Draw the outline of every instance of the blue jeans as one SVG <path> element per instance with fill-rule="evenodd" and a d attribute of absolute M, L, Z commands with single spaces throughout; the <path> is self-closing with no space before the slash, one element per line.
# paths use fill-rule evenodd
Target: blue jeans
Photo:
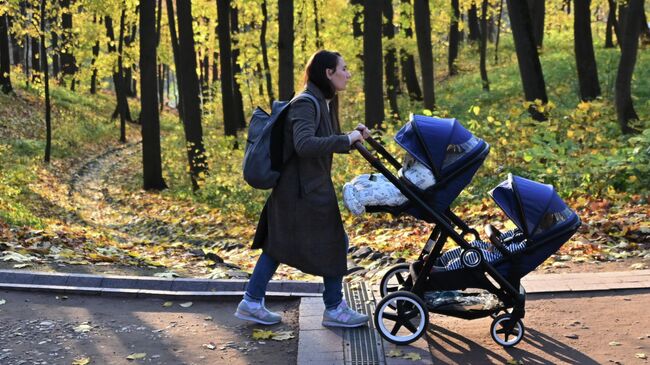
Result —
<path fill-rule="evenodd" d="M 267 286 L 273 275 L 277 269 L 279 263 L 267 254 L 263 252 L 260 256 L 257 262 L 247 286 L 244 298 L 249 301 L 261 302 L 265 295 Z M 336 308 L 341 302 L 343 298 L 342 289 L 342 276 L 335 276 L 331 277 L 323 277 L 324 281 L 324 286 L 323 299 L 326 309 L 331 310 Z"/>

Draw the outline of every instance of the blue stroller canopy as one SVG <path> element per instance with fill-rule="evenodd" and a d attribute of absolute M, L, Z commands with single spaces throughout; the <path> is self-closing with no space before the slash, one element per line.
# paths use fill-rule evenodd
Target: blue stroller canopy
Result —
<path fill-rule="evenodd" d="M 489 192 L 492 198 L 526 236 L 533 238 L 543 232 L 547 233 L 554 228 L 558 227 L 561 223 L 576 215 L 563 201 L 555 191 L 552 185 L 540 183 L 510 174 L 507 179 Z"/>
<path fill-rule="evenodd" d="M 447 169 L 451 164 L 459 161 L 463 161 L 463 157 L 469 154 L 468 152 L 480 142 L 477 139 L 454 118 L 443 118 L 431 117 L 420 115 L 411 115 L 410 121 L 399 130 L 394 139 L 405 150 L 421 163 L 434 172 L 437 178 L 443 177 Z M 451 145 L 459 145 L 465 147 L 464 153 L 459 155 L 454 159 L 448 159 L 448 147 Z M 463 146 L 469 141 L 475 142 L 468 146 Z"/>

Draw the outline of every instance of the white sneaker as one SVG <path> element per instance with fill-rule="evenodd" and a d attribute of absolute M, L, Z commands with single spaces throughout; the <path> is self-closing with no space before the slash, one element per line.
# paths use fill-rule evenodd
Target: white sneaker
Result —
<path fill-rule="evenodd" d="M 282 318 L 280 314 L 270 311 L 264 306 L 264 298 L 261 303 L 252 302 L 242 299 L 238 306 L 236 312 L 233 314 L 238 318 L 266 325 L 272 325 L 281 322 Z"/>
<path fill-rule="evenodd" d="M 369 316 L 357 312 L 349 308 L 345 300 L 343 300 L 335 310 L 325 310 L 323 316 L 323 320 L 322 322 L 323 326 L 338 327 L 359 327 L 365 325 L 369 320 Z"/>

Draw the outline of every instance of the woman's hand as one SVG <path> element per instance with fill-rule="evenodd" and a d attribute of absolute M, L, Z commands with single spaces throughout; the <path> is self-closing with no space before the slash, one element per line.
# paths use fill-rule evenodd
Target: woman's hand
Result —
<path fill-rule="evenodd" d="M 355 142 L 360 141 L 358 142 L 363 142 L 364 138 L 362 134 L 363 133 L 358 130 L 354 130 L 354 131 L 348 133 L 347 135 L 350 141 L 350 145 L 353 145 Z"/>
<path fill-rule="evenodd" d="M 371 135 L 370 130 L 363 124 L 359 123 L 356 128 L 356 130 L 361 132 L 362 135 L 364 140 L 370 137 Z"/>

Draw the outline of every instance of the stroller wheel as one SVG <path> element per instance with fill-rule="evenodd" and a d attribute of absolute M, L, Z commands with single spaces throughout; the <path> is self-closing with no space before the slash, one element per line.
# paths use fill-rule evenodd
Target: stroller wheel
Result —
<path fill-rule="evenodd" d="M 420 297 L 410 292 L 404 291 L 398 291 L 389 294 L 379 302 L 375 311 L 374 316 L 375 327 L 379 330 L 380 335 L 389 342 L 400 345 L 405 345 L 413 342 L 422 336 L 428 326 L 429 321 L 428 310 L 425 304 Z"/>
<path fill-rule="evenodd" d="M 512 320 L 512 316 L 509 314 L 503 314 L 496 317 L 492 322 L 490 332 L 493 340 L 498 344 L 504 347 L 512 347 L 518 344 L 524 336 L 524 327 L 523 322 L 519 318 L 513 325 Z"/>
<path fill-rule="evenodd" d="M 382 298 L 391 293 L 401 290 L 410 289 L 410 285 L 406 285 L 409 278 L 409 263 L 403 263 L 394 266 L 389 269 L 383 277 L 380 283 L 380 293 Z"/>

